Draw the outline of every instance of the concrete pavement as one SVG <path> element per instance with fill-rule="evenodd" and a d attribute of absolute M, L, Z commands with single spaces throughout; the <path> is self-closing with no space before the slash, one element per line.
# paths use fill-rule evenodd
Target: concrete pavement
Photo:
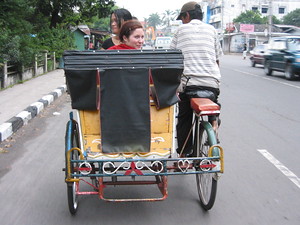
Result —
<path fill-rule="evenodd" d="M 32 119 L 37 115 L 46 107 L 51 104 L 54 100 L 61 96 L 66 90 L 65 79 L 64 74 L 64 70 L 58 69 L 32 79 L 21 84 L 14 85 L 13 87 L 0 91 L 0 142 L 1 142 L 8 138 L 20 128 L 28 123 Z"/>

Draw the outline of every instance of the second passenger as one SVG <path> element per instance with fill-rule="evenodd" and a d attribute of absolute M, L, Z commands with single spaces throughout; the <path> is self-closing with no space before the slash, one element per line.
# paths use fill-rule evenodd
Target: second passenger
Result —
<path fill-rule="evenodd" d="M 127 9 L 122 8 L 120 9 L 116 9 L 116 10 L 112 12 L 110 21 L 111 29 L 113 36 L 110 38 L 104 41 L 104 42 L 102 45 L 102 49 L 105 50 L 112 46 L 120 44 L 119 35 L 120 29 L 122 25 L 125 21 L 132 20 L 133 18 L 131 14 Z"/>

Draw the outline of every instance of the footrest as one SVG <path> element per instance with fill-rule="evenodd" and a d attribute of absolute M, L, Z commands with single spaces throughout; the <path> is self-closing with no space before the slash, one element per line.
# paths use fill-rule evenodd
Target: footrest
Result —
<path fill-rule="evenodd" d="M 190 103 L 192 108 L 197 114 L 202 115 L 213 115 L 220 114 L 220 106 L 209 99 L 207 98 L 191 98 Z"/>

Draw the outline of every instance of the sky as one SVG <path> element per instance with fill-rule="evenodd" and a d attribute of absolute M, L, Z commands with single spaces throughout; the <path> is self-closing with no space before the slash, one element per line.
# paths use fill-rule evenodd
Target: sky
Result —
<path fill-rule="evenodd" d="M 133 16 L 137 17 L 141 22 L 145 19 L 143 18 L 148 18 L 150 14 L 155 13 L 161 14 L 167 10 L 171 10 L 174 11 L 177 9 L 181 9 L 182 5 L 191 0 L 115 0 L 117 6 L 121 8 L 124 8 L 130 11 Z"/>

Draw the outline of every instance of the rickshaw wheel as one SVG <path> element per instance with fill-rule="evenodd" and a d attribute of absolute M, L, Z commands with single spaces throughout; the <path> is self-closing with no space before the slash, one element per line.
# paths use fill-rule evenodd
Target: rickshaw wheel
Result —
<path fill-rule="evenodd" d="M 67 193 L 69 210 L 72 215 L 76 213 L 78 206 L 78 195 L 76 195 L 77 185 L 79 185 L 75 182 L 68 182 L 67 185 Z M 68 130 L 67 128 L 66 141 L 66 150 L 68 150 L 75 147 L 79 147 L 78 134 L 78 132 L 76 124 L 72 121 L 72 125 L 70 120 L 68 124 L 67 127 L 72 126 L 71 132 L 68 136 Z M 79 155 L 78 151 L 72 151 L 70 154 L 70 160 L 77 160 L 79 159 Z M 71 173 L 73 174 L 77 174 L 77 173 L 74 168 L 78 168 L 79 164 L 80 163 L 71 163 Z M 67 170 L 67 164 L 66 166 L 66 172 Z M 74 177 L 75 176 L 71 177 L 74 178 Z"/>
<path fill-rule="evenodd" d="M 215 178 L 215 174 L 213 173 L 204 173 L 200 174 L 196 174 L 196 178 L 198 194 L 202 208 L 206 210 L 210 210 L 213 206 L 215 201 L 217 190 L 217 181 Z M 217 139 L 212 137 L 208 138 L 208 133 L 202 125 L 198 126 L 196 126 L 195 139 L 195 156 L 198 157 L 207 157 L 208 155 L 208 151 L 211 146 L 217 143 Z"/>
<path fill-rule="evenodd" d="M 76 195 L 77 183 L 75 182 L 71 182 L 73 183 L 68 183 L 67 186 L 68 204 L 70 213 L 74 215 L 76 213 L 78 205 L 78 196 Z M 71 159 L 77 160 L 78 158 L 78 152 L 76 151 L 72 153 L 71 154 Z M 74 167 L 78 167 L 78 165 L 74 165 L 75 163 L 72 165 L 71 166 L 71 171 L 76 174 L 77 172 L 74 171 Z"/>

